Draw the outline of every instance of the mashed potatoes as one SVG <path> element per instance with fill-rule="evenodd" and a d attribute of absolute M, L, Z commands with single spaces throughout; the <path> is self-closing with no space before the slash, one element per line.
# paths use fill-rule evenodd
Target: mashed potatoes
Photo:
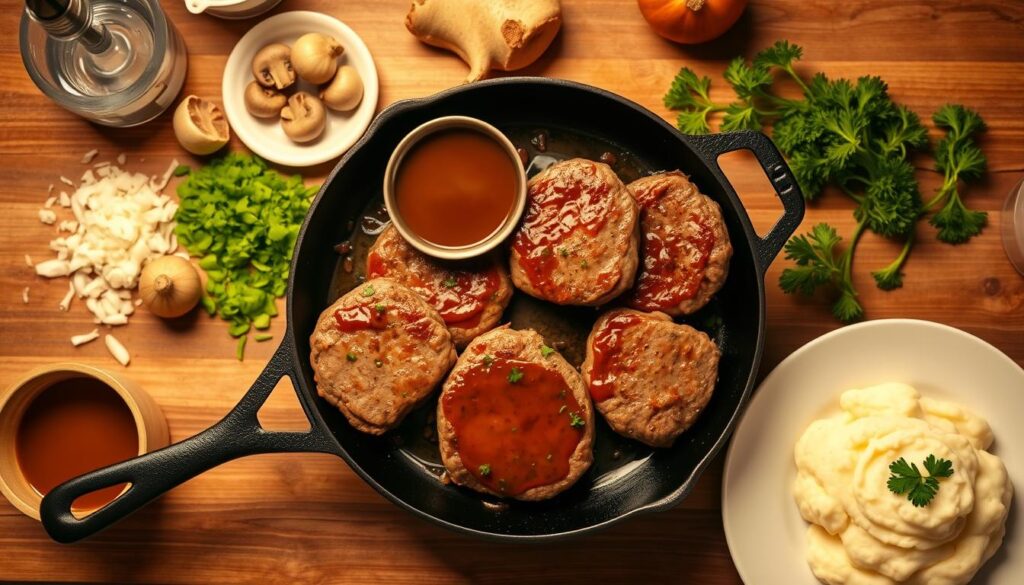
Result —
<path fill-rule="evenodd" d="M 793 491 L 802 516 L 811 524 L 807 536 L 807 559 L 818 580 L 831 585 L 891 585 L 897 583 L 928 585 L 965 585 L 1001 544 L 1013 489 L 1002 461 L 986 451 L 993 439 L 988 423 L 953 404 L 921 397 L 915 389 L 905 384 L 887 384 L 844 392 L 840 398 L 841 414 L 812 422 L 796 445 L 795 456 L 798 472 Z M 925 472 L 922 463 L 929 454 L 952 461 L 954 473 L 941 481 L 939 490 L 927 507 L 915 507 L 906 497 L 888 491 L 889 464 L 902 456 Z"/>

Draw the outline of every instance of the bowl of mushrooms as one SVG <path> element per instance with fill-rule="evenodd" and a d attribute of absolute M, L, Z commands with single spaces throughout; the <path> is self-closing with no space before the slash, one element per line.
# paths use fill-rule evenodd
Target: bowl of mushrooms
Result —
<path fill-rule="evenodd" d="M 256 154 L 278 164 L 301 167 L 322 163 L 340 156 L 362 136 L 374 115 L 378 98 L 378 79 L 374 62 L 368 48 L 353 30 L 335 18 L 316 12 L 294 11 L 279 14 L 260 23 L 239 40 L 229 56 L 223 75 L 222 88 L 224 111 L 235 134 Z"/>

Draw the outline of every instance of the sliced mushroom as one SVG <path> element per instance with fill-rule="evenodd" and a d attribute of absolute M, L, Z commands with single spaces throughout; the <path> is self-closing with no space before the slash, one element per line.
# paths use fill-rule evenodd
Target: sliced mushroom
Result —
<path fill-rule="evenodd" d="M 290 97 L 287 101 L 287 106 L 281 110 L 281 124 L 286 135 L 295 142 L 308 142 L 318 137 L 322 132 L 326 123 L 326 113 L 323 103 L 316 97 L 304 91 L 300 91 Z"/>
<path fill-rule="evenodd" d="M 258 82 L 254 81 L 248 84 L 244 93 L 244 103 L 248 112 L 254 116 L 260 118 L 272 118 L 278 116 L 287 103 L 287 97 L 273 88 L 262 87 Z"/>
<path fill-rule="evenodd" d="M 225 145 L 230 140 L 230 132 L 228 124 L 221 109 L 214 103 L 200 98 L 194 95 L 189 95 L 180 103 L 175 112 L 173 120 L 173 126 L 175 134 L 179 142 L 184 149 L 194 154 L 201 155 L 211 154 Z"/>
<path fill-rule="evenodd" d="M 293 69 L 290 58 L 291 52 L 289 46 L 279 43 L 275 43 L 266 46 L 255 54 L 252 65 L 252 72 L 257 81 L 264 87 L 273 87 L 279 90 L 289 87 L 295 83 L 296 75 Z"/>
<path fill-rule="evenodd" d="M 348 64 L 339 68 L 333 79 L 329 84 L 323 87 L 320 93 L 320 97 L 328 108 L 338 111 L 346 111 L 354 109 L 362 99 L 363 93 L 363 84 L 358 72 L 355 68 Z"/>

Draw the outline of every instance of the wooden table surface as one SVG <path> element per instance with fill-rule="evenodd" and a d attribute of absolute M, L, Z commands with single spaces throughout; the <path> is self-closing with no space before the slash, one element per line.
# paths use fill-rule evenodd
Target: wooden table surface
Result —
<path fill-rule="evenodd" d="M 0 580 L 29 581 L 188 583 L 283 582 L 493 583 L 621 581 L 723 584 L 740 582 L 729 556 L 720 521 L 721 457 L 711 466 L 692 495 L 674 511 L 636 518 L 579 541 L 517 547 L 481 542 L 434 526 L 396 508 L 357 478 L 339 459 L 324 455 L 268 455 L 231 462 L 184 484 L 130 519 L 84 543 L 64 547 L 48 540 L 40 526 L 0 499 Z M 1024 7 L 1020 0 L 962 1 L 767 0 L 754 2 L 731 32 L 711 44 L 688 48 L 666 43 L 652 33 L 629 0 L 564 0 L 564 28 L 548 53 L 525 73 L 576 80 L 609 89 L 672 119 L 660 98 L 682 64 L 714 77 L 714 97 L 728 97 L 717 75 L 736 53 L 749 55 L 783 37 L 806 48 L 801 71 L 825 71 L 831 76 L 882 75 L 894 96 L 925 117 L 948 100 L 976 107 L 992 128 L 981 142 L 992 169 L 984 183 L 969 188 L 968 204 L 989 211 L 991 226 L 967 246 L 953 247 L 937 243 L 929 226 L 922 224 L 903 288 L 886 294 L 874 288 L 867 270 L 887 264 L 897 246 L 868 236 L 857 254 L 856 281 L 870 318 L 909 317 L 941 321 L 980 336 L 1024 364 L 1024 279 L 1007 263 L 998 234 L 999 211 L 1010 189 L 1024 174 Z M 4 387 L 33 367 L 69 359 L 118 370 L 100 342 L 72 349 L 68 336 L 92 329 L 91 317 L 77 302 L 68 314 L 56 309 L 67 283 L 37 278 L 22 257 L 45 258 L 53 230 L 36 219 L 50 182 L 82 174 L 81 156 L 97 147 L 102 161 L 127 151 L 129 169 L 160 173 L 172 158 L 197 163 L 177 147 L 168 114 L 138 129 L 112 130 L 91 125 L 55 106 L 35 88 L 23 69 L 18 50 L 19 1 L 5 0 L 0 25 L 0 382 Z M 273 349 L 273 343 L 250 344 L 245 362 L 237 362 L 225 323 L 199 316 L 171 326 L 141 312 L 116 333 L 135 355 L 127 373 L 150 392 L 166 413 L 174 441 L 190 436 L 218 420 L 243 394 Z M 455 56 L 420 45 L 403 27 L 409 0 L 287 0 L 273 12 L 302 9 L 323 11 L 346 22 L 367 42 L 376 60 L 381 82 L 380 108 L 402 98 L 424 96 L 461 83 L 467 69 Z M 187 13 L 181 1 L 167 0 L 163 5 L 189 46 L 189 69 L 185 92 L 219 99 L 221 70 L 235 41 L 259 20 L 232 22 Z M 837 327 L 825 302 L 784 296 L 775 284 L 784 261 L 779 260 L 768 274 L 768 327 L 762 375 L 800 345 Z M 780 208 L 760 171 L 741 158 L 729 159 L 727 170 L 758 228 L 770 227 Z M 809 207 L 804 228 L 824 219 L 849 235 L 853 222 L 849 201 L 833 193 Z M 294 426 L 302 417 L 287 387 L 273 395 L 260 416 L 269 427 Z M 308 171 L 316 183 L 331 169 L 329 164 Z M 925 173 L 925 194 L 939 183 L 935 173 Z M 30 285 L 31 303 L 22 305 L 21 291 Z M 282 332 L 284 319 L 275 319 L 272 332 Z"/>

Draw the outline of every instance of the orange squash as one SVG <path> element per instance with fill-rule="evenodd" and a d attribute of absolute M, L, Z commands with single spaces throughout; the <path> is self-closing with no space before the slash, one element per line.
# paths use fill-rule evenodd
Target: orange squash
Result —
<path fill-rule="evenodd" d="M 748 0 L 638 0 L 638 5 L 643 16 L 656 33 L 667 39 L 684 44 L 694 44 L 706 42 L 720 36 L 736 22 L 748 4 Z"/>

